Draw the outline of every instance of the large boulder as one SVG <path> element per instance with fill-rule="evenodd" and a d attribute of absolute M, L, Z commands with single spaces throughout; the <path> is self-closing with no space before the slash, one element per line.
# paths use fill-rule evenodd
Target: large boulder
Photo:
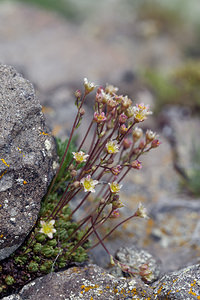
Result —
<path fill-rule="evenodd" d="M 48 132 L 41 109 L 41 105 L 35 95 L 33 87 L 31 83 L 16 72 L 14 68 L 0 64 L 0 259 L 7 257 L 21 244 L 35 223 L 40 207 L 40 201 L 45 194 L 54 174 L 53 163 L 56 158 L 56 153 L 54 139 Z"/>
<path fill-rule="evenodd" d="M 117 278 L 107 273 L 104 269 L 92 264 L 83 268 L 75 267 L 69 269 L 61 272 L 49 274 L 34 281 L 28 284 L 17 294 L 5 297 L 1 300 L 36 300 L 40 299 L 47 300 L 53 300 L 57 299 L 64 300 L 76 300 L 80 299 L 89 300 L 93 299 L 94 300 L 108 300 L 136 299 L 140 300 L 151 299 L 152 289 L 145 284 L 138 278 L 132 278 L 130 281 L 123 278 Z"/>

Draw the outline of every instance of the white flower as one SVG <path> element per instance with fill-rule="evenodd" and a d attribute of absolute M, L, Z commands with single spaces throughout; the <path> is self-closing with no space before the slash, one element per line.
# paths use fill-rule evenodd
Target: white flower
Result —
<path fill-rule="evenodd" d="M 90 156 L 86 154 L 82 151 L 78 151 L 80 152 L 72 152 L 73 156 L 73 158 L 77 161 L 75 162 L 81 163 L 85 161 L 86 161 L 87 157 L 88 157 Z"/>
<path fill-rule="evenodd" d="M 108 183 L 110 187 L 111 192 L 114 193 L 118 193 L 120 190 L 122 186 L 123 185 L 120 185 L 116 182 L 115 181 L 111 183 Z"/>
<path fill-rule="evenodd" d="M 106 145 L 107 152 L 110 154 L 114 154 L 118 152 L 119 152 L 119 146 L 115 143 L 117 142 L 111 141 L 109 141 Z"/>
<path fill-rule="evenodd" d="M 87 177 L 81 179 L 81 181 L 80 181 L 84 188 L 84 191 L 87 192 L 95 192 L 95 185 L 99 184 L 98 183 L 98 181 L 97 180 L 93 180 L 89 174 Z"/>
<path fill-rule="evenodd" d="M 88 81 L 88 79 L 86 78 L 84 78 L 84 85 L 86 93 L 90 93 L 91 91 L 95 89 L 96 85 L 92 82 Z"/>
<path fill-rule="evenodd" d="M 136 122 L 140 122 L 144 121 L 147 117 L 149 115 L 153 113 L 150 111 L 149 110 L 149 106 L 147 105 L 145 106 L 142 102 L 141 104 L 137 104 L 137 105 L 133 107 L 135 112 L 134 114 L 134 118 Z"/>
<path fill-rule="evenodd" d="M 141 202 L 140 202 L 137 210 L 135 214 L 137 216 L 141 218 L 147 218 L 148 219 L 149 218 L 147 214 L 147 210 L 146 209 Z"/>
<path fill-rule="evenodd" d="M 117 93 L 118 89 L 119 91 L 118 87 L 114 87 L 113 85 L 106 84 L 106 86 L 105 91 L 110 94 L 112 95 L 113 94 Z"/>
<path fill-rule="evenodd" d="M 55 221 L 56 220 L 52 220 L 48 222 L 42 221 L 40 221 L 41 226 L 42 228 L 38 231 L 45 234 L 51 239 L 53 238 L 53 233 L 57 232 L 56 231 L 56 230 L 53 225 L 54 225 Z"/>

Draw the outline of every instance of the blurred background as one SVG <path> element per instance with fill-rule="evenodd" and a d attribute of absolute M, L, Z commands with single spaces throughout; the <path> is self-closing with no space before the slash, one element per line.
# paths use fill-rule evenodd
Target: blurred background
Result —
<path fill-rule="evenodd" d="M 158 132 L 162 145 L 143 159 L 143 168 L 140 173 L 132 174 L 126 179 L 121 197 L 126 205 L 123 212 L 125 216 L 130 214 L 130 210 L 136 209 L 138 202 L 142 202 L 148 207 L 151 218 L 147 221 L 133 221 L 123 227 L 122 231 L 118 230 L 108 242 L 108 247 L 113 251 L 122 245 L 124 239 L 141 247 L 147 248 L 161 259 L 164 271 L 177 269 L 186 265 L 199 262 L 200 246 L 200 223 L 199 219 L 200 205 L 200 116 L 200 0 L 103 0 L 99 1 L 87 0 L 26 0 L 12 1 L 0 0 L 0 63 L 12 65 L 33 83 L 52 133 L 64 139 L 69 132 L 75 113 L 73 92 L 82 86 L 84 76 L 99 85 L 110 83 L 119 87 L 120 93 L 129 95 L 136 103 L 143 102 L 150 105 L 155 115 L 142 125 L 144 130 L 150 128 Z M 103 249 L 96 249 L 93 254 L 95 258 L 98 254 L 98 263 L 105 266 L 105 254 Z M 87 115 L 91 115 L 90 105 L 88 105 Z M 82 127 L 83 132 L 87 124 L 87 120 Z"/>

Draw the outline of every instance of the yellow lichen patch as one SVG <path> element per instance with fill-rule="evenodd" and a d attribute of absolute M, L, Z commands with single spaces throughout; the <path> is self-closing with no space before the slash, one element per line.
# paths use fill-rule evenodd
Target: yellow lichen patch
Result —
<path fill-rule="evenodd" d="M 87 292 L 92 289 L 98 288 L 99 286 L 100 285 L 88 286 L 82 285 L 81 288 L 83 290 L 85 290 L 80 293 Z"/>
<path fill-rule="evenodd" d="M 3 238 L 3 234 L 2 235 L 1 233 L 0 238 Z"/>
<path fill-rule="evenodd" d="M 191 287 L 196 285 L 196 281 L 195 279 L 193 283 L 191 283 Z"/>
<path fill-rule="evenodd" d="M 7 172 L 7 170 L 5 170 L 0 176 L 0 180 Z"/>
<path fill-rule="evenodd" d="M 160 294 L 163 288 L 163 285 L 160 285 L 162 286 L 158 289 L 157 294 Z"/>
<path fill-rule="evenodd" d="M 3 159 L 0 159 L 7 167 L 10 167 L 10 165 L 6 163 L 7 162 Z"/>
<path fill-rule="evenodd" d="M 26 179 L 25 181 L 24 179 L 23 184 L 26 185 L 27 183 Z"/>
<path fill-rule="evenodd" d="M 50 136 L 50 134 L 46 133 L 44 131 L 42 132 L 39 133 L 45 136 Z"/>
<path fill-rule="evenodd" d="M 188 293 L 194 296 L 200 297 L 198 296 L 197 296 L 195 292 L 192 291 L 192 287 L 196 285 L 196 280 L 194 280 L 194 282 L 190 284 L 191 286 L 191 287 Z M 198 299 L 198 298 L 197 297 L 197 299 Z"/>
<path fill-rule="evenodd" d="M 192 291 L 192 289 L 191 287 L 188 293 L 189 294 L 190 294 L 194 296 L 196 296 L 196 293 Z"/>

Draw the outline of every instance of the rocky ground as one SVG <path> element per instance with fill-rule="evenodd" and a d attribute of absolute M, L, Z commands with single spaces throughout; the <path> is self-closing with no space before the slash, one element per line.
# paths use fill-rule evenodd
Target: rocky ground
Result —
<path fill-rule="evenodd" d="M 165 30 L 155 22 L 140 18 L 131 6 L 121 5 L 120 1 L 102 1 L 96 8 L 92 7 L 88 12 L 84 12 L 80 20 L 67 20 L 54 13 L 48 12 L 19 3 L 6 1 L 0 3 L 0 59 L 2 63 L 13 65 L 20 72 L 34 84 L 48 124 L 53 134 L 63 138 L 68 134 L 76 112 L 73 102 L 73 93 L 75 89 L 82 87 L 83 77 L 87 77 L 98 84 L 103 85 L 108 82 L 120 87 L 120 92 L 129 94 L 137 102 L 149 103 L 153 109 L 155 102 L 155 96 L 141 80 L 140 72 L 146 68 L 158 69 L 164 72 L 168 72 L 183 62 L 186 45 L 194 39 L 191 34 L 186 35 L 189 29 L 186 25 L 182 26 L 182 32 L 178 24 L 175 31 Z M 138 172 L 133 172 L 124 180 L 121 198 L 125 206 L 122 213 L 125 217 L 135 210 L 140 201 L 147 207 L 151 218 L 146 221 L 141 220 L 131 221 L 120 230 L 116 231 L 107 243 L 108 247 L 113 254 L 122 245 L 130 246 L 135 245 L 147 250 L 159 261 L 161 274 L 199 263 L 200 247 L 199 235 L 200 231 L 199 219 L 200 207 L 200 199 L 183 190 L 180 185 L 180 176 L 176 169 L 190 169 L 193 153 L 193 140 L 198 145 L 200 119 L 181 107 L 164 107 L 162 113 L 149 119 L 144 125 L 144 129 L 151 128 L 157 131 L 162 143 L 160 147 L 143 158 L 143 169 Z M 103 249 L 99 246 L 91 254 L 93 261 L 100 266 L 107 267 L 108 260 Z M 15 299 L 27 299 L 26 292 L 22 291 Z M 192 299 L 194 291 L 189 289 L 197 284 L 191 281 L 188 290 Z M 91 101 L 86 105 L 87 115 L 91 116 Z M 81 129 L 81 135 L 87 125 L 87 119 Z M 181 293 L 179 298 L 169 299 L 186 299 Z M 199 274 L 196 266 L 197 282 Z M 93 286 L 94 282 L 90 282 L 88 286 Z M 107 231 L 110 224 L 103 230 Z M 152 290 L 148 294 L 152 297 Z M 54 299 L 50 297 L 45 299 Z"/>

